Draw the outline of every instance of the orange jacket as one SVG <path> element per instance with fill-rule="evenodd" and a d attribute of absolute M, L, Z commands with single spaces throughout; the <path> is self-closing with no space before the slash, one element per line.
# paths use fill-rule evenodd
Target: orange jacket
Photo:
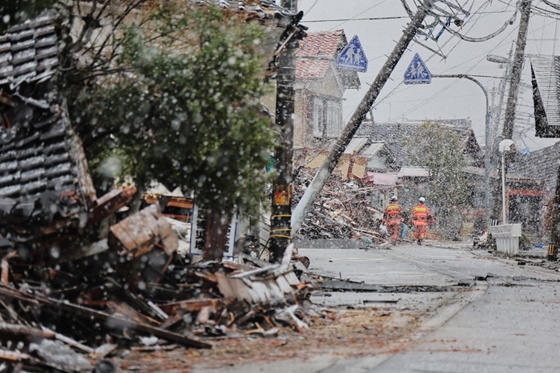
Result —
<path fill-rule="evenodd" d="M 412 213 L 412 220 L 414 224 L 428 225 L 428 221 L 432 222 L 436 221 L 435 220 L 431 214 L 431 212 L 429 208 L 422 203 L 420 203 L 415 207 L 413 208 Z"/>
<path fill-rule="evenodd" d="M 383 219 L 383 221 L 396 219 L 402 219 L 403 217 L 403 211 L 401 206 L 395 201 L 393 201 L 386 207 Z"/>

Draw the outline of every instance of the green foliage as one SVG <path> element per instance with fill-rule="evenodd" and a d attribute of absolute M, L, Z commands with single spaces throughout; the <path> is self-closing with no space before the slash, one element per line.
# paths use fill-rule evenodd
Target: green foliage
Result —
<path fill-rule="evenodd" d="M 72 119 L 84 141 L 92 168 L 102 169 L 118 176 L 130 175 L 138 183 L 145 185 L 155 179 L 171 189 L 179 187 L 185 192 L 193 191 L 199 204 L 214 211 L 230 213 L 234 205 L 246 211 L 254 211 L 263 195 L 268 176 L 263 169 L 275 144 L 275 137 L 270 118 L 263 114 L 259 99 L 266 91 L 263 83 L 264 65 L 259 46 L 264 30 L 256 23 L 245 23 L 214 8 L 176 8 L 167 3 L 152 9 L 142 24 L 136 23 L 114 30 L 119 52 L 115 59 L 113 50 L 97 53 L 93 65 L 98 71 L 84 69 L 68 75 L 66 90 L 74 98 L 68 103 Z"/>
<path fill-rule="evenodd" d="M 459 230 L 461 226 L 461 208 L 467 207 L 470 193 L 467 185 L 467 181 L 462 170 L 467 164 L 463 152 L 460 136 L 451 129 L 444 126 L 439 121 L 425 121 L 422 126 L 422 130 L 404 140 L 404 144 L 411 154 L 410 161 L 414 164 L 428 168 L 430 178 L 430 182 L 422 188 L 422 192 L 427 198 L 431 207 L 438 217 L 438 225 L 454 232 Z"/>

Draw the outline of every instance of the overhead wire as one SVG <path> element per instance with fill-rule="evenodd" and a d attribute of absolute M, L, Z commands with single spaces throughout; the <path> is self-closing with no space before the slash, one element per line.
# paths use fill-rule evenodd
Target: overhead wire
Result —
<path fill-rule="evenodd" d="M 459 80 L 451 83 L 441 91 L 436 94 L 432 95 L 431 97 L 402 114 L 394 118 L 403 118 L 416 110 L 420 107 L 433 100 L 454 86 Z M 497 31 L 483 38 L 486 40 L 489 40 L 499 35 L 507 28 L 507 24 L 516 18 L 517 13 L 519 9 L 517 5 L 513 16 L 509 20 L 504 23 L 505 27 L 503 26 Z M 402 82 L 401 82 L 379 101 L 373 107 L 376 108 L 383 102 L 394 95 L 402 86 Z M 452 48 L 450 52 L 453 51 L 462 40 L 470 41 L 466 39 L 471 39 L 476 40 L 475 42 L 483 41 L 475 39 L 483 39 L 481 38 L 473 38 L 467 37 L 456 32 L 449 32 L 453 35 L 459 36 L 460 38 L 456 45 Z M 506 9 L 495 12 L 483 12 L 489 14 L 503 13 L 508 12 L 507 8 L 511 6 L 512 0 L 508 2 L 502 0 L 498 1 L 506 5 Z M 516 29 L 512 29 L 504 38 L 501 42 L 490 51 L 483 54 L 485 56 L 493 50 L 494 50 L 501 46 L 506 40 Z M 405 0 L 400 0 L 410 17 L 411 12 L 410 8 Z M 481 7 L 479 7 L 479 11 L 475 11 L 470 18 L 472 18 L 476 15 L 478 15 L 476 22 L 482 17 Z M 456 67 L 469 62 L 480 57 L 478 56 L 463 62 L 455 66 Z M 480 59 L 474 66 L 469 69 L 469 71 L 476 67 L 484 59 Z M 452 39 L 450 39 L 445 43 L 447 44 Z M 434 57 L 432 55 L 430 58 Z M 471 27 L 469 30 L 473 28 Z"/>
<path fill-rule="evenodd" d="M 424 105 L 427 102 L 431 101 L 431 100 L 436 98 L 440 94 L 436 94 L 428 99 L 429 100 L 424 100 L 422 104 L 416 106 L 405 113 L 396 117 L 398 118 L 402 116 L 403 117 L 414 111 L 419 107 Z M 479 55 L 480 56 L 476 56 L 471 59 L 462 62 L 462 63 L 455 66 L 456 67 L 469 62 L 473 60 L 477 59 L 481 56 Z M 452 82 L 454 83 L 450 83 L 446 88 L 445 87 L 442 93 L 446 91 L 452 87 L 456 82 Z M 494 49 L 501 45 L 504 41 L 514 30 L 512 28 L 512 31 L 507 35 L 505 37 Z M 484 57 L 483 58 L 479 60 L 479 62 L 472 67 L 469 71 L 476 67 L 484 58 Z M 393 90 L 386 96 L 383 98 L 385 99 L 389 96 L 395 91 Z M 482 6 L 477 9 L 479 10 L 482 9 Z M 474 18 L 474 15 L 478 12 L 476 12 L 472 14 Z M 483 56 L 484 56 L 489 53 L 484 53 Z M 429 59 L 435 55 L 433 55 L 428 58 Z M 448 39 L 451 40 L 453 39 Z"/>
<path fill-rule="evenodd" d="M 465 41 L 472 42 L 482 42 L 487 41 L 497 36 L 503 32 L 507 27 L 513 24 L 517 15 L 519 8 L 517 7 L 513 15 L 509 20 L 505 21 L 503 25 L 498 29 L 492 33 L 483 37 L 470 37 L 462 34 L 452 29 L 444 22 L 439 19 L 437 21 L 443 28 L 453 35 L 458 37 Z"/>
<path fill-rule="evenodd" d="M 558 4 L 554 4 L 548 0 L 540 0 L 544 3 L 554 9 L 559 10 L 560 10 L 560 5 Z"/>
<path fill-rule="evenodd" d="M 472 29 L 480 19 L 482 16 L 480 12 L 483 6 L 482 6 L 478 8 L 478 10 L 473 13 L 470 14 L 472 15 L 468 18 L 474 18 L 475 14 L 479 14 L 479 17 L 473 22 L 469 21 L 470 27 L 468 31 L 472 30 Z M 455 45 L 448 53 L 448 55 L 459 45 L 462 40 L 463 39 L 459 39 Z M 441 49 L 445 47 L 445 46 L 454 39 L 450 38 L 444 43 L 442 47 L 440 47 Z M 428 60 L 432 59 L 435 55 L 435 53 L 428 58 Z M 489 3 L 485 2 L 486 6 L 489 5 L 487 4 Z M 471 9 L 472 11 L 472 7 L 471 5 Z"/>
<path fill-rule="evenodd" d="M 379 2 L 361 12 L 355 16 L 350 18 L 350 20 L 354 19 L 368 11 L 384 3 L 389 0 L 383 0 Z M 342 25 L 349 21 L 344 21 L 331 28 L 330 30 L 332 30 Z"/>
<path fill-rule="evenodd" d="M 307 23 L 328 22 L 332 22 L 345 21 L 345 22 L 352 21 L 359 21 L 380 20 L 390 20 L 408 18 L 407 16 L 389 16 L 387 17 L 378 17 L 356 18 L 337 19 L 315 20 L 308 20 L 304 22 Z"/>
<path fill-rule="evenodd" d="M 315 0 L 313 4 L 311 6 L 305 13 L 307 16 L 311 11 L 317 4 L 319 0 Z"/>
<path fill-rule="evenodd" d="M 423 106 L 427 103 L 432 101 L 439 96 L 451 88 L 455 84 L 460 80 L 458 79 L 451 83 L 441 91 L 440 91 L 433 95 L 428 98 L 421 103 L 408 110 L 404 113 L 397 116 L 394 118 L 404 118 L 411 113 Z M 487 54 L 500 47 L 515 30 L 513 28 L 502 40 L 499 44 L 494 47 L 490 52 L 486 52 L 481 55 L 485 56 L 477 63 L 468 70 L 467 72 L 473 69 L 484 59 Z M 454 66 L 447 70 L 448 71 L 463 64 L 467 63 L 481 56 L 480 55 L 468 60 L 464 61 L 459 64 Z M 526 100 L 524 98 L 520 98 L 520 101 Z"/>
<path fill-rule="evenodd" d="M 401 81 L 398 85 L 374 105 L 374 109 L 384 101 L 395 94 L 398 89 L 402 87 L 403 82 Z M 433 96 L 428 100 L 424 100 L 422 104 L 418 105 L 412 109 L 403 114 L 398 116 L 397 118 L 406 116 L 411 112 L 415 111 L 418 107 L 423 106 L 423 104 L 430 101 L 440 95 L 438 94 Z M 462 65 L 480 57 L 481 56 L 476 56 L 471 59 L 464 61 L 460 64 L 456 65 L 458 66 Z M 442 93 L 451 88 L 456 82 L 452 82 L 454 83 L 450 83 L 448 87 L 446 87 Z M 504 42 L 505 38 L 493 49 L 494 50 Z M 508 37 L 514 31 L 513 29 L 506 37 Z M 402 4 L 406 4 L 405 0 L 401 0 Z M 482 55 L 486 56 L 487 52 Z M 479 63 L 483 60 L 481 59 L 478 63 Z M 479 7 L 479 10 L 483 8 Z M 475 64 L 474 68 L 478 64 Z M 474 12 L 473 15 L 474 17 Z"/>

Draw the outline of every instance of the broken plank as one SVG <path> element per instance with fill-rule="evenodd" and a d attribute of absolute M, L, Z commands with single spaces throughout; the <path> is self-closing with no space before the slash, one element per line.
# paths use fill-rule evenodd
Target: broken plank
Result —
<path fill-rule="evenodd" d="M 20 300 L 27 303 L 40 304 L 53 308 L 68 311 L 85 317 L 98 319 L 106 322 L 105 324 L 113 327 L 122 329 L 127 328 L 151 334 L 160 338 L 179 343 L 189 347 L 204 348 L 211 348 L 211 345 L 195 339 L 186 337 L 180 334 L 156 327 L 140 324 L 134 321 L 121 318 L 99 311 L 80 306 L 64 301 L 49 298 L 39 295 L 32 295 L 24 293 L 14 289 L 9 289 L 4 286 L 0 285 L 0 295 Z"/>
<path fill-rule="evenodd" d="M 218 310 L 218 306 L 223 302 L 219 299 L 199 299 L 197 300 L 192 300 L 173 302 L 168 303 L 159 305 L 159 308 L 168 314 L 176 314 L 179 310 L 187 312 L 199 312 L 202 308 L 210 306 Z"/>
<path fill-rule="evenodd" d="M 51 331 L 43 331 L 39 329 L 31 328 L 23 325 L 3 323 L 3 321 L 0 325 L 0 335 L 9 335 L 27 339 L 27 340 L 32 341 L 44 339 L 51 339 L 55 337 L 55 333 Z"/>
<path fill-rule="evenodd" d="M 42 327 L 42 330 L 47 333 L 51 333 L 54 337 L 56 339 L 60 341 L 85 352 L 89 354 L 92 354 L 95 350 L 92 348 L 76 341 L 68 337 L 44 327 Z"/>

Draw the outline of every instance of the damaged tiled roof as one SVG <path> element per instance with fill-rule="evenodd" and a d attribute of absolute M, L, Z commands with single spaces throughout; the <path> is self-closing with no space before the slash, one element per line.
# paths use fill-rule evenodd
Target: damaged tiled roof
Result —
<path fill-rule="evenodd" d="M 346 36 L 343 29 L 332 31 L 310 32 L 304 40 L 300 43 L 300 47 L 296 55 L 296 80 L 318 80 L 325 79 L 331 66 L 341 75 L 345 88 L 359 88 L 360 83 L 357 73 L 354 71 L 340 70 L 336 69 L 335 61 L 342 50 L 347 44 Z"/>
<path fill-rule="evenodd" d="M 232 11 L 236 11 L 256 14 L 259 18 L 268 19 L 278 19 L 287 17 L 288 18 L 295 16 L 295 13 L 276 4 L 274 1 L 266 0 L 241 1 L 237 0 L 194 0 L 195 3 L 202 4 L 210 4 L 215 5 L 223 9 L 227 9 Z"/>
<path fill-rule="evenodd" d="M 15 224 L 37 226 L 58 219 L 76 218 L 95 200 L 95 193 L 87 170 L 87 166 L 79 140 L 72 135 L 61 98 L 52 79 L 58 66 L 57 41 L 53 20 L 49 13 L 44 13 L 36 19 L 11 28 L 7 34 L 0 36 L 0 227 Z"/>

